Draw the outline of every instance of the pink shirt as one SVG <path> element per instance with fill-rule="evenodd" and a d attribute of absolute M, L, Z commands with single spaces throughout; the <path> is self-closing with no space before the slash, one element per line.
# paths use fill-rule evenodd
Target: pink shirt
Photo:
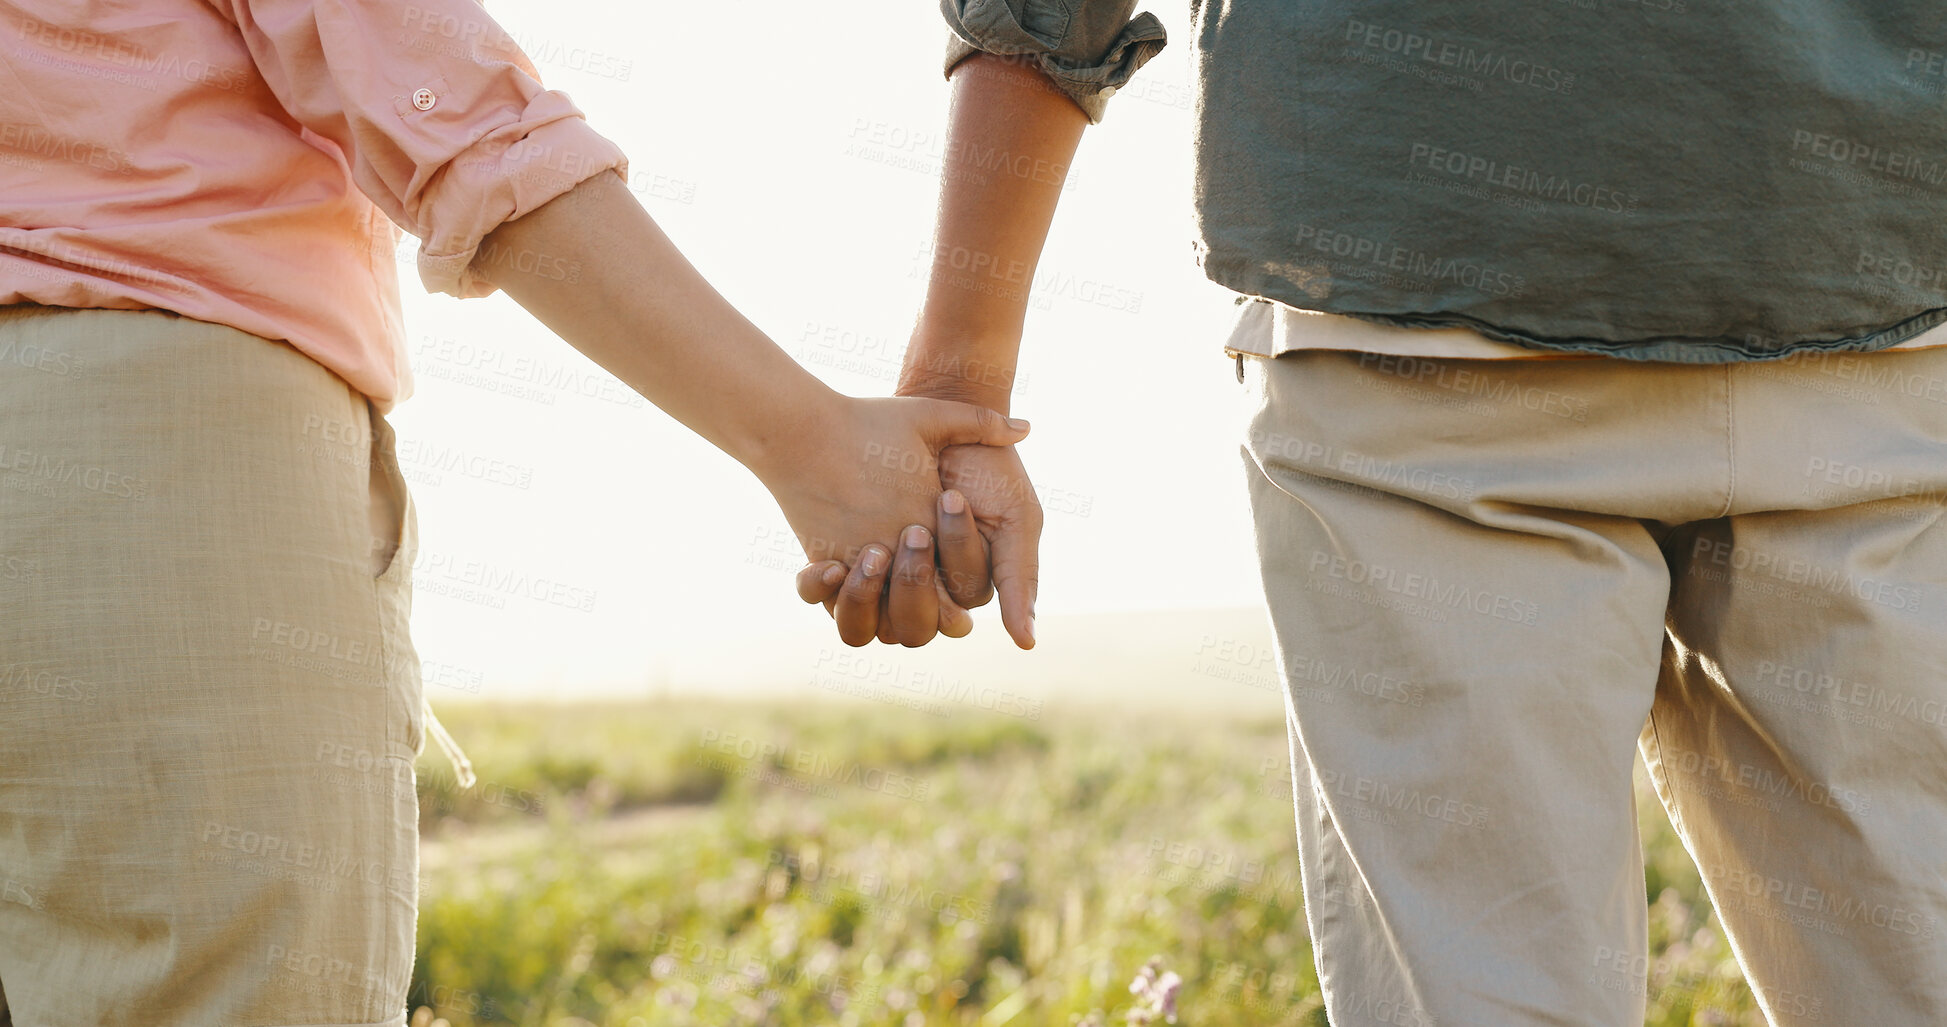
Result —
<path fill-rule="evenodd" d="M 544 89 L 532 64 L 474 0 L 95 0 L 0 0 L 0 302 L 78 307 L 159 308 L 292 343 L 388 411 L 412 392 L 398 305 L 395 222 L 421 239 L 419 271 L 426 288 L 462 296 L 488 295 L 495 266 L 572 277 L 580 266 L 562 255 L 480 251 L 481 237 L 609 167 L 627 173 L 621 150 L 591 129 L 566 94 Z"/>

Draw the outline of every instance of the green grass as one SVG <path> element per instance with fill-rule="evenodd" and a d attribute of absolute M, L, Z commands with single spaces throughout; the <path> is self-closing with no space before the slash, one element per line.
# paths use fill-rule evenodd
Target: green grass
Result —
<path fill-rule="evenodd" d="M 420 765 L 426 857 L 412 998 L 421 1027 L 441 1016 L 454 1027 L 506 1024 L 534 1027 L 1047 1025 L 1124 1024 L 1133 974 L 1153 955 L 1182 977 L 1181 1025 L 1324 1025 L 1299 893 L 1282 721 L 1056 712 L 1036 721 L 972 713 L 948 719 L 878 705 L 679 703 L 455 706 L 442 717 L 475 762 L 482 784 L 463 796 L 434 753 Z M 1641 803 L 1651 909 L 1650 1025 L 1762 1025 L 1689 861 L 1652 799 Z M 1158 854 L 1174 844 L 1221 855 L 1194 870 Z"/>

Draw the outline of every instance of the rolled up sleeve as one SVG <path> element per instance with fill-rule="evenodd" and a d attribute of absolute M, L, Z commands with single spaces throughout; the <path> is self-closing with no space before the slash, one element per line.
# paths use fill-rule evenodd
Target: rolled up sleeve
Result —
<path fill-rule="evenodd" d="M 419 0 L 409 3 L 344 0 L 225 0 L 261 74 L 285 110 L 304 128 L 339 148 L 358 188 L 398 225 L 420 238 L 419 272 L 427 289 L 465 297 L 489 295 L 496 288 L 474 265 L 482 238 L 501 224 L 526 214 L 601 172 L 613 169 L 626 175 L 626 157 L 616 145 L 594 131 L 566 94 L 544 88 L 531 62 L 474 0 Z"/>
<path fill-rule="evenodd" d="M 1153 15 L 1146 13 L 1130 18 L 1136 0 L 941 0 L 941 9 L 951 30 L 945 65 L 948 74 L 958 63 L 977 53 L 1022 57 L 1039 68 L 1086 113 L 1092 124 L 1101 121 L 1108 99 L 1166 44 L 1166 31 Z"/>

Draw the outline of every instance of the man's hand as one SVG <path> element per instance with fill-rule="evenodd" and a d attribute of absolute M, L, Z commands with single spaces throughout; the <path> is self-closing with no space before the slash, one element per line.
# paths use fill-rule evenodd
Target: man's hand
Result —
<path fill-rule="evenodd" d="M 967 498 L 980 535 L 991 554 L 992 587 L 998 591 L 1003 623 L 1019 648 L 1030 649 L 1034 646 L 1034 607 L 1038 592 L 1038 547 L 1044 516 L 1034 488 L 1014 446 L 979 446 L 955 445 L 941 453 L 940 479 L 942 486 Z M 986 603 L 987 581 L 962 583 L 979 588 L 977 593 L 957 591 L 950 582 L 947 591 L 965 606 L 974 607 Z"/>

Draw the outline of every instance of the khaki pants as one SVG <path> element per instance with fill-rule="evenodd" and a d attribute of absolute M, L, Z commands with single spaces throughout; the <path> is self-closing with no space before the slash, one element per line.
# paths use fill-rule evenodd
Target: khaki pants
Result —
<path fill-rule="evenodd" d="M 1778 363 L 1696 366 L 1609 361 L 1428 360 L 1320 350 L 1242 360 L 1254 409 L 1244 447 L 1263 575 L 1287 690 L 1302 880 L 1320 980 L 1334 1025 L 1637 1026 L 1645 1008 L 1646 895 L 1630 776 L 1639 752 L 1704 881 L 1759 1001 L 1773 1024 L 1947 1024 L 1947 465 L 1947 349 Z"/>
<path fill-rule="evenodd" d="M 0 897 L 0 1005 L 19 1027 L 402 1024 L 413 957 L 418 852 L 413 764 L 425 731 L 418 666 L 407 631 L 415 521 L 388 427 L 356 390 L 288 345 L 162 312 L 0 307 Z"/>

